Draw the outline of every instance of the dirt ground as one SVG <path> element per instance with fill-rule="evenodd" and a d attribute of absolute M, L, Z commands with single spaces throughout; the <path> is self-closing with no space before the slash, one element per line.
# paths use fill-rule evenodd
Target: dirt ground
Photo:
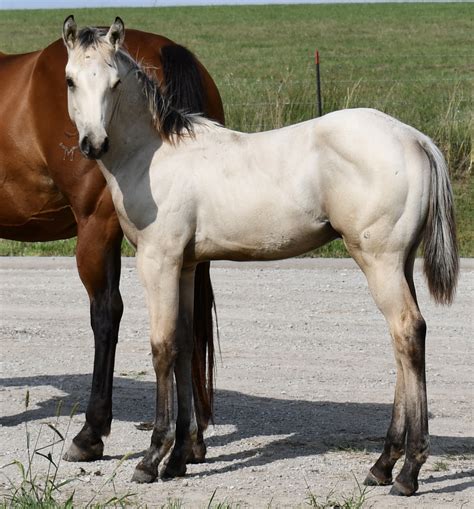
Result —
<path fill-rule="evenodd" d="M 205 508 L 214 494 L 213 502 L 232 502 L 234 507 L 304 507 L 312 493 L 320 504 L 359 496 L 358 485 L 379 454 L 390 417 L 396 371 L 386 324 L 370 297 L 364 277 L 351 260 L 300 260 L 261 264 L 218 263 L 212 268 L 220 331 L 220 354 L 217 359 L 215 423 L 207 432 L 208 462 L 189 466 L 186 478 L 140 486 L 130 482 L 134 467 L 148 445 L 151 432 L 137 430 L 135 423 L 154 419 L 154 377 L 149 354 L 147 316 L 142 288 L 138 282 L 133 260 L 124 260 L 122 287 L 125 306 L 116 361 L 113 426 L 102 461 L 79 464 L 60 462 L 58 480 L 74 480 L 63 488 L 63 497 L 75 490 L 74 499 L 79 507 L 92 500 L 104 502 L 113 495 L 137 494 L 130 501 L 156 507 L 178 498 L 188 507 Z M 18 460 L 27 463 L 25 422 L 33 444 L 40 433 L 37 448 L 51 442 L 54 434 L 44 423 L 54 423 L 69 442 L 82 425 L 91 379 L 93 349 L 87 298 L 71 258 L 4 258 L 0 260 L 0 374 L 0 466 Z M 416 270 L 420 304 L 428 326 L 427 353 L 427 376 L 432 454 L 421 471 L 419 495 L 406 500 L 388 495 L 389 487 L 376 487 L 366 494 L 366 507 L 474 507 L 473 372 L 473 308 L 474 260 L 463 260 L 457 299 L 452 307 L 438 307 L 430 300 L 420 270 Z M 8 493 L 7 476 L 18 486 L 19 473 L 15 465 L 0 470 L 0 490 Z M 36 455 L 32 469 L 40 478 L 46 474 L 47 461 Z M 55 418 L 58 399 L 63 401 L 62 416 Z M 25 411 L 25 391 L 30 390 L 29 408 Z M 80 405 L 71 420 L 69 413 L 76 402 Z M 60 444 L 52 450 L 53 458 L 59 458 Z"/>

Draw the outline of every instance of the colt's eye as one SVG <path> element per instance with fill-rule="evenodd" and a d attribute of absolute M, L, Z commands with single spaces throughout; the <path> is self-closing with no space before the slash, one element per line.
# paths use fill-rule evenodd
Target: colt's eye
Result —
<path fill-rule="evenodd" d="M 121 84 L 121 80 L 119 78 L 114 84 L 112 87 L 112 90 L 118 89 L 116 88 Z"/>
<path fill-rule="evenodd" d="M 75 87 L 74 80 L 73 82 L 72 78 L 68 77 L 66 79 L 67 86 L 71 89 Z"/>

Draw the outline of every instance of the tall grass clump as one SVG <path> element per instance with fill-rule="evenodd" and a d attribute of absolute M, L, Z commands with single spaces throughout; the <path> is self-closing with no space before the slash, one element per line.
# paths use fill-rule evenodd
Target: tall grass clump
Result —
<path fill-rule="evenodd" d="M 367 486 L 361 486 L 356 477 L 354 475 L 356 486 L 350 495 L 341 495 L 337 497 L 335 495 L 335 491 L 331 490 L 329 494 L 324 498 L 314 495 L 307 483 L 307 493 L 306 504 L 313 509 L 332 509 L 336 508 L 341 509 L 361 509 L 366 506 L 366 503 L 369 497 L 369 493 L 374 489 Z"/>
<path fill-rule="evenodd" d="M 59 428 L 59 420 L 62 409 L 62 401 L 59 401 L 56 410 L 54 423 L 41 423 L 35 438 L 30 430 L 28 420 L 24 422 L 27 455 L 26 464 L 16 459 L 1 467 L 2 474 L 6 478 L 8 487 L 7 492 L 0 501 L 0 509 L 71 509 L 77 506 L 74 500 L 75 490 L 65 492 L 65 487 L 80 479 L 74 477 L 60 480 L 60 468 L 64 450 L 66 438 L 73 418 L 77 410 L 78 404 L 72 406 L 65 432 L 61 432 Z M 112 474 L 93 495 L 88 502 L 80 505 L 85 508 L 126 507 L 132 494 L 121 496 L 115 495 L 104 502 L 97 502 L 97 497 L 105 486 L 111 482 L 116 493 L 115 486 L 113 482 L 118 469 L 126 458 L 124 456 Z M 20 481 L 13 481 L 4 470 L 10 467 L 16 467 L 20 476 Z M 37 467 L 37 461 L 39 457 L 46 461 L 46 474 L 43 466 L 41 475 Z M 25 397 L 25 413 L 28 412 L 30 397 L 28 390 Z M 50 435 L 46 444 L 42 445 L 45 431 L 49 431 Z"/>
<path fill-rule="evenodd" d="M 2 466 L 2 470 L 15 465 L 20 473 L 20 483 L 16 484 L 9 476 L 4 473 L 10 488 L 9 492 L 1 503 L 1 508 L 33 507 L 37 508 L 46 507 L 54 508 L 59 507 L 72 508 L 74 492 L 63 502 L 59 502 L 57 497 L 63 487 L 70 483 L 75 479 L 69 479 L 62 481 L 58 481 L 58 473 L 65 442 L 65 438 L 58 428 L 58 424 L 62 406 L 61 400 L 57 406 L 55 423 L 41 424 L 35 440 L 31 434 L 27 419 L 24 424 L 25 429 L 27 458 L 25 466 L 19 459 Z M 35 461 L 38 457 L 43 457 L 47 462 L 47 469 L 46 476 L 42 479 L 35 471 Z M 45 426 L 52 432 L 52 437 L 46 445 L 39 445 L 41 440 Z M 25 397 L 25 411 L 27 412 L 29 407 L 30 395 L 28 390 Z M 59 460 L 56 456 L 55 450 L 59 444 Z M 76 406 L 71 412 L 71 418 L 75 412 Z M 68 431 L 71 422 L 70 418 L 66 432 Z"/>

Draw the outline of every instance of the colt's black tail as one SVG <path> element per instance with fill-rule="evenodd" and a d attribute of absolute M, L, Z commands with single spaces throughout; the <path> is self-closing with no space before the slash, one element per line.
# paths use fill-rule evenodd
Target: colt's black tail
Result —
<path fill-rule="evenodd" d="M 214 305 L 214 297 L 209 273 L 210 263 L 200 263 L 197 268 L 195 277 L 194 316 L 193 391 L 198 413 L 197 417 L 202 428 L 206 428 L 213 412 L 214 386 L 213 380 L 214 370 L 214 342 L 212 313 Z M 195 56 L 187 49 L 178 45 L 170 45 L 161 49 L 165 93 L 174 109 L 188 113 L 205 114 L 206 103 L 204 86 L 201 74 L 201 68 Z"/>
<path fill-rule="evenodd" d="M 205 114 L 205 93 L 199 64 L 195 56 L 188 50 L 184 47 L 179 45 L 168 45 L 161 48 L 161 55 L 166 92 L 166 94 L 175 109 L 189 113 L 194 113 Z"/>

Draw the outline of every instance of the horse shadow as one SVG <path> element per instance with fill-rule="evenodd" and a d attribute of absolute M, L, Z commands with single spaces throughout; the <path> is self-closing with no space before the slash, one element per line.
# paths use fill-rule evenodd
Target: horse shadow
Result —
<path fill-rule="evenodd" d="M 293 400 L 261 397 L 228 390 L 217 390 L 215 397 L 216 412 L 214 422 L 217 426 L 228 425 L 228 432 L 214 433 L 211 425 L 206 441 L 209 450 L 237 442 L 251 441 L 252 448 L 233 447 L 231 452 L 211 454 L 206 461 L 209 467 L 209 474 L 250 467 L 261 467 L 279 460 L 322 454 L 330 451 L 367 452 L 380 452 L 391 415 L 391 405 L 379 403 L 364 403 Z M 91 381 L 90 375 L 79 374 L 75 375 L 21 377 L 0 379 L 1 388 L 30 388 L 42 386 L 51 386 L 65 393 L 61 398 L 51 398 L 35 403 L 35 407 L 13 415 L 0 417 L 0 426 L 15 426 L 25 422 L 53 419 L 58 413 L 58 399 L 64 401 L 60 414 L 69 415 L 72 406 L 78 402 L 77 412 L 84 411 L 87 403 Z M 121 376 L 114 379 L 114 420 L 135 423 L 153 420 L 156 387 L 154 382 Z M 436 455 L 462 455 L 471 453 L 474 449 L 474 438 L 431 435 L 431 454 Z M 461 478 L 474 476 L 474 470 L 461 473 Z M 470 483 L 462 483 L 458 490 L 466 489 Z M 137 452 L 130 457 L 140 457 L 143 452 Z M 222 462 L 225 466 L 216 466 Z"/>

